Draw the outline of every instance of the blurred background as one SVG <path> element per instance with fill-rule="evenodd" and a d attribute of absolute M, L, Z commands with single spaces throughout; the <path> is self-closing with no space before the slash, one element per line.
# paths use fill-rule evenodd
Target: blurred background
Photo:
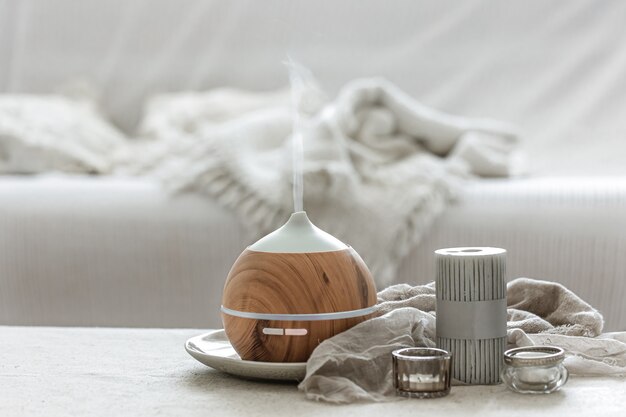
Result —
<path fill-rule="evenodd" d="M 399 262 L 396 282 L 424 283 L 433 279 L 432 251 L 439 247 L 483 245 L 509 249 L 509 278 L 524 276 L 559 281 L 605 313 L 608 330 L 626 330 L 626 88 L 626 2 L 593 0 L 501 2 L 494 0 L 450 1 L 346 1 L 74 0 L 0 0 L 0 144 L 4 153 L 12 141 L 7 125 L 27 134 L 34 125 L 18 96 L 37 95 L 89 98 L 100 121 L 99 136 L 116 135 L 130 141 L 139 135 L 149 100 L 160 93 L 201 92 L 225 86 L 254 91 L 270 91 L 288 87 L 288 77 L 283 62 L 288 55 L 310 68 L 329 97 L 334 97 L 348 81 L 361 77 L 384 77 L 422 104 L 450 114 L 501 120 L 518 126 L 526 163 L 523 177 L 481 181 L 465 186 L 455 201 L 436 219 L 420 242 Z M 253 237 L 242 222 L 218 201 L 196 193 L 171 196 L 155 180 L 108 175 L 60 174 L 56 169 L 29 175 L 8 168 L 0 178 L 0 324 L 137 326 L 160 327 L 220 327 L 219 306 L 222 285 L 232 263 Z M 59 137 L 58 118 L 44 107 L 34 113 L 48 115 L 46 130 Z M 24 127 L 14 127 L 17 101 Z M 18 160 L 28 162 L 28 151 Z"/>

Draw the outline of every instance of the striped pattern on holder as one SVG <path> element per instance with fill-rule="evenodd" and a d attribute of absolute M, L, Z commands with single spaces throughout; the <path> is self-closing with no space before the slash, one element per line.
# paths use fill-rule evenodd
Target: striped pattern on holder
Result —
<path fill-rule="evenodd" d="M 453 356 L 452 377 L 467 384 L 495 384 L 500 382 L 500 372 L 504 351 L 506 347 L 506 250 L 497 248 L 450 248 L 436 250 L 437 338 L 437 346 L 450 352 Z"/>

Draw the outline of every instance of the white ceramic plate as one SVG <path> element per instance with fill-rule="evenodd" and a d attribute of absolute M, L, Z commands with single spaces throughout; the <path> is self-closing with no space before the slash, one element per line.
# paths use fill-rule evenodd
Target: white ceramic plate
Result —
<path fill-rule="evenodd" d="M 299 381 L 304 378 L 306 371 L 306 363 L 281 363 L 246 361 L 241 359 L 235 351 L 226 336 L 224 330 L 216 330 L 211 332 L 190 338 L 185 344 L 186 351 L 194 358 L 200 362 L 214 369 L 244 378 L 289 381 Z"/>

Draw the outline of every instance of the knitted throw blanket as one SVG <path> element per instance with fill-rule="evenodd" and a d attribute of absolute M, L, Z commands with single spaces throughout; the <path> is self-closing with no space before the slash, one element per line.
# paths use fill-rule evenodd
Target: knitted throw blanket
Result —
<path fill-rule="evenodd" d="M 185 93 L 160 96 L 149 103 L 137 140 L 129 141 L 99 118 L 95 110 L 81 101 L 57 98 L 8 97 L 0 103 L 0 172 L 36 173 L 56 170 L 105 174 L 112 173 L 155 177 L 173 191 L 185 190 L 207 195 L 233 211 L 252 233 L 252 239 L 271 232 L 286 221 L 294 206 L 292 198 L 292 126 L 294 118 L 301 121 L 304 150 L 303 164 L 304 208 L 318 226 L 355 248 L 368 264 L 379 286 L 392 282 L 401 260 L 418 242 L 432 221 L 444 208 L 464 179 L 473 176 L 506 176 L 510 174 L 517 136 L 509 126 L 499 122 L 450 116 L 422 105 L 393 85 L 381 79 L 355 80 L 345 86 L 334 100 L 328 100 L 312 90 L 304 89 L 301 100 L 293 107 L 288 92 L 254 93 L 223 89 L 202 93 Z"/>
<path fill-rule="evenodd" d="M 353 81 L 344 87 L 335 100 L 330 101 L 315 97 L 306 101 L 303 112 L 304 161 L 303 166 L 304 208 L 315 224 L 355 248 L 368 264 L 379 286 L 391 283 L 402 258 L 416 245 L 433 220 L 443 209 L 463 180 L 471 176 L 508 176 L 512 168 L 511 161 L 517 138 L 508 125 L 490 120 L 473 120 L 444 114 L 422 105 L 388 82 L 377 78 Z M 293 208 L 292 193 L 292 109 L 287 93 L 255 94 L 229 90 L 220 90 L 204 95 L 174 95 L 158 98 L 149 109 L 143 128 L 143 135 L 155 138 L 161 147 L 161 153 L 148 159 L 151 174 L 163 179 L 171 189 L 192 191 L 207 194 L 238 214 L 242 222 L 259 237 L 274 230 L 286 221 Z"/>

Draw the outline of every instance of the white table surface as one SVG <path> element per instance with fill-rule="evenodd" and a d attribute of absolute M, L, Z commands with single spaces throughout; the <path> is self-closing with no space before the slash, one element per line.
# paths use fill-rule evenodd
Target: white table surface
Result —
<path fill-rule="evenodd" d="M 27 416 L 34 415 L 57 416 L 77 415 L 104 416 L 156 415 L 163 416 L 307 416 L 311 415 L 380 416 L 455 416 L 459 415 L 554 416 L 626 416 L 626 379 L 608 378 L 572 378 L 561 392 L 544 396 L 524 396 L 507 391 L 502 385 L 488 386 L 454 387 L 449 397 L 427 400 L 405 400 L 381 404 L 362 403 L 340 406 L 307 401 L 295 385 L 247 381 L 220 373 L 204 366 L 188 356 L 183 347 L 185 339 L 203 332 L 196 330 L 16 327 L 0 327 L 0 416 Z"/>

